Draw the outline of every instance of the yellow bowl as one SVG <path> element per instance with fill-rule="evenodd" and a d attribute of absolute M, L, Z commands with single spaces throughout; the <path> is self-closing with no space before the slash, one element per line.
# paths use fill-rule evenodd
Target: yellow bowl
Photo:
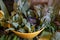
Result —
<path fill-rule="evenodd" d="M 0 19 L 1 21 L 4 16 L 4 13 L 1 9 L 0 12 Z"/>
<path fill-rule="evenodd" d="M 39 31 L 38 31 L 31 33 L 22 33 L 15 31 L 13 31 L 15 34 L 22 38 L 29 38 L 27 39 L 32 38 L 34 38 L 35 37 L 45 29 L 43 28 Z"/>
<path fill-rule="evenodd" d="M 18 32 L 14 30 L 11 31 L 13 32 L 18 36 L 22 38 L 25 38 L 30 39 L 35 37 L 45 29 L 46 28 L 42 28 L 41 30 L 31 33 L 24 33 Z M 2 22 L 4 23 L 3 26 L 5 27 L 11 28 L 11 24 Z M 6 25 L 7 26 L 5 26 L 5 25 Z"/>

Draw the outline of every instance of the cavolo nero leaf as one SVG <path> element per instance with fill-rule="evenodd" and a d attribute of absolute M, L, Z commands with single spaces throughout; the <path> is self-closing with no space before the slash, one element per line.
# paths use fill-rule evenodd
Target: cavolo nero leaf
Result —
<path fill-rule="evenodd" d="M 26 16 L 27 16 L 26 12 L 29 8 L 28 2 L 25 0 L 21 1 L 23 0 L 21 0 L 20 7 L 19 5 L 19 10 L 23 12 L 22 13 Z"/>

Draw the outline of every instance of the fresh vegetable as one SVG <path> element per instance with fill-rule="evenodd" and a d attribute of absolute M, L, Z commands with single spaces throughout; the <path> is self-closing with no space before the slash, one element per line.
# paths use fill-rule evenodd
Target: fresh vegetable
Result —
<path fill-rule="evenodd" d="M 23 1 L 21 0 L 17 1 L 15 0 L 13 7 L 14 7 L 12 13 L 11 11 L 11 16 L 9 16 L 8 20 L 4 19 L 6 21 L 2 21 L 9 24 L 8 26 L 10 27 L 10 23 L 12 25 L 10 29 L 6 29 L 9 30 L 14 30 L 25 33 L 26 31 L 26 33 L 33 32 L 37 31 L 44 27 L 46 27 L 47 28 L 50 24 L 52 16 L 53 18 L 52 12 L 53 14 L 53 7 L 49 7 L 50 6 L 44 5 L 44 7 L 41 5 L 36 5 L 35 4 L 34 9 L 33 11 L 30 7 L 30 5 L 28 5 L 28 1 L 24 0 Z M 43 15 L 42 14 L 43 10 L 41 9 L 45 9 L 46 11 L 44 12 L 47 14 Z M 55 28 L 51 27 L 52 30 L 55 30 L 53 29 Z M 46 9 L 46 6 L 49 8 Z M 20 3 L 19 4 L 19 2 L 20 2 Z M 35 11 L 37 12 L 34 12 Z M 4 11 L 4 13 L 5 13 L 5 12 Z M 41 22 L 40 23 L 40 21 L 41 21 Z M 5 25 L 5 24 L 4 23 L 4 25 Z M 49 26 L 49 28 L 50 28 L 50 27 Z"/>

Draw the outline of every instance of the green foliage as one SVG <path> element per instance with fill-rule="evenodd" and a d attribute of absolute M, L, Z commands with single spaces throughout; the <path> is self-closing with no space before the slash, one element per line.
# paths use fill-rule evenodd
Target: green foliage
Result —
<path fill-rule="evenodd" d="M 2 35 L 0 39 L 1 40 L 5 40 L 5 35 Z"/>
<path fill-rule="evenodd" d="M 50 16 L 52 16 L 52 15 L 50 15 L 50 13 L 47 13 L 46 16 L 43 16 L 42 18 L 36 18 L 36 15 L 32 13 L 34 13 L 34 10 L 30 9 L 30 6 L 28 5 L 28 2 L 26 0 L 22 0 L 23 2 L 21 2 L 21 4 L 17 5 L 17 3 L 15 2 L 15 6 L 14 7 L 16 10 L 13 10 L 13 12 L 12 12 L 12 16 L 10 16 L 11 18 L 9 21 L 11 21 L 12 27 L 15 28 L 16 31 L 25 32 L 25 31 L 32 32 L 35 31 L 39 29 L 39 26 L 41 28 L 41 26 L 44 24 L 44 26 L 43 27 L 46 26 L 46 29 L 49 29 L 49 31 L 54 32 L 55 31 L 54 26 L 51 26 L 51 23 L 50 22 L 51 22 L 52 17 L 50 18 Z M 37 9 L 41 9 L 42 10 L 42 8 L 40 8 L 40 6 L 38 6 L 36 7 L 37 11 L 39 11 L 37 16 L 39 16 L 39 13 L 43 12 L 43 11 L 40 12 L 40 10 Z M 41 26 L 40 26 L 40 22 L 39 23 L 37 22 L 36 21 L 38 21 L 39 20 L 40 21 L 40 19 L 42 19 L 43 20 L 43 23 L 41 24 Z M 49 10 L 49 12 L 51 11 L 54 11 L 50 8 L 50 9 L 48 9 Z M 4 11 L 7 11 L 6 7 L 5 6 L 3 8 L 5 8 L 5 10 Z M 32 24 L 35 20 L 36 24 Z M 27 12 L 29 14 L 28 17 L 26 17 L 27 16 Z M 29 15 L 31 15 L 32 18 L 30 18 L 30 20 L 29 19 L 30 16 Z M 27 11 L 28 9 L 31 10 L 29 12 Z M 27 30 L 24 29 L 24 26 Z M 5 4 L 2 3 L 3 5 Z M 34 15 L 34 17 L 32 15 Z M 8 30 L 10 30 L 9 28 Z M 31 27 L 34 26 L 34 27 Z M 2 0 L 1 1 L 2 2 Z M 22 3 L 24 3 L 22 4 Z M 23 15 L 23 14 L 25 14 Z M 30 22 L 32 22 L 30 23 Z M 36 26 L 36 25 L 38 25 Z M 0 4 L 1 4 L 1 3 Z M 38 7 L 39 7 L 39 8 Z M 51 9 L 51 10 L 50 9 Z M 5 13 L 5 12 L 4 12 Z M 37 13 L 37 12 L 36 12 Z M 34 20 L 33 20 L 34 19 Z M 30 21 L 31 20 L 31 21 Z M 30 22 L 29 21 L 30 21 Z M 50 24 L 49 24 L 50 23 Z M 34 30 L 33 30 L 34 29 Z"/>
<path fill-rule="evenodd" d="M 40 17 L 40 10 L 37 10 L 38 11 L 38 15 L 36 15 L 37 14 L 37 12 L 34 13 L 34 11 L 30 9 L 29 9 L 31 7 L 28 5 L 28 2 L 26 0 L 22 0 L 22 1 L 24 4 L 22 4 L 18 6 L 15 4 L 15 6 L 14 6 L 15 9 L 14 12 L 12 13 L 12 16 L 9 16 L 8 11 L 5 5 L 2 0 L 0 0 L 0 6 L 2 11 L 5 13 L 5 21 L 6 19 L 9 19 L 9 21 L 12 25 L 13 28 L 10 28 L 5 31 L 8 31 L 8 30 L 15 30 L 19 32 L 25 33 L 26 31 L 28 34 L 29 32 L 35 32 L 37 30 L 37 31 L 41 29 L 41 27 L 44 24 L 44 26 L 43 27 L 46 26 L 46 28 L 45 31 L 48 31 L 48 32 L 43 32 L 43 36 L 45 33 L 46 35 L 49 34 L 49 32 L 54 33 L 56 31 L 56 27 L 52 21 L 51 23 L 47 23 L 50 22 L 49 20 L 50 18 L 49 15 L 47 16 L 46 17 L 44 16 L 45 18 L 41 20 L 40 20 L 41 18 L 36 18 L 36 16 L 39 16 Z M 23 39 L 20 38 L 13 34 L 9 34 L 9 35 L 3 35 L 0 37 L 0 40 L 23 40 Z M 30 23 L 29 21 L 33 19 L 34 19 L 33 21 L 35 20 L 38 21 L 39 20 L 39 23 L 33 24 Z M 54 20 L 54 17 L 53 16 L 56 16 L 52 14 L 50 15 L 52 19 L 51 21 Z M 30 17 L 31 16 L 32 18 L 30 20 L 28 20 L 28 17 Z M 42 21 L 42 23 L 40 24 L 40 21 Z M 41 12 L 42 12 L 42 9 L 41 9 Z M 11 19 L 8 18 L 11 17 Z M 46 20 L 47 17 L 48 19 Z M 27 17 L 27 15 L 29 16 Z M 18 13 L 18 16 L 17 16 Z M 19 7 L 17 8 L 17 7 Z M 4 22 L 6 22 L 4 21 Z M 26 40 L 24 39 L 24 40 Z M 22 7 L 21 6 L 22 6 Z M 39 9 L 39 8 L 38 8 Z M 29 11 L 28 11 L 29 10 Z M 48 17 L 49 17 L 49 18 Z M 34 18 L 35 18 L 35 19 Z M 32 21 L 31 21 L 32 22 Z M 1 26 L 0 26 L 1 27 Z M 28 32 L 27 31 L 28 31 Z"/>
<path fill-rule="evenodd" d="M 40 34 L 41 38 L 43 36 L 52 35 L 52 33 L 51 32 L 43 31 L 41 35 Z"/>
<path fill-rule="evenodd" d="M 17 40 L 17 36 L 14 36 L 13 40 Z"/>
<path fill-rule="evenodd" d="M 47 26 L 45 30 L 49 32 L 54 33 L 56 32 L 56 27 L 54 23 L 49 23 L 51 24 Z"/>
<path fill-rule="evenodd" d="M 11 35 L 10 35 L 7 40 L 11 40 Z"/>

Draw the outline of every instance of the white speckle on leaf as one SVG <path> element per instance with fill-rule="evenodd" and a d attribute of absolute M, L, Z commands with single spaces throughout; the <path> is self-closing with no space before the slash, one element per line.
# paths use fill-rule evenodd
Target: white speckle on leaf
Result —
<path fill-rule="evenodd" d="M 19 24 L 15 22 L 12 23 L 15 28 L 17 28 Z"/>

